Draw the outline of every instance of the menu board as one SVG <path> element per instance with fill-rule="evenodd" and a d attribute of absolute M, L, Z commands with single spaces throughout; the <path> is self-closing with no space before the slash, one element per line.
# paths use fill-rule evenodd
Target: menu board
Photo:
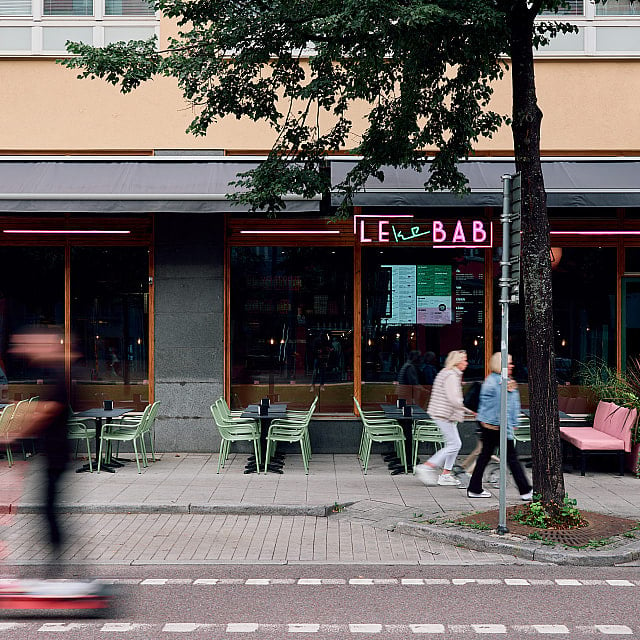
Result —
<path fill-rule="evenodd" d="M 382 265 L 381 268 L 391 270 L 390 290 L 387 300 L 386 316 L 382 322 L 392 325 L 411 325 L 415 324 L 436 325 L 447 325 L 452 323 L 452 273 L 450 265 Z"/>

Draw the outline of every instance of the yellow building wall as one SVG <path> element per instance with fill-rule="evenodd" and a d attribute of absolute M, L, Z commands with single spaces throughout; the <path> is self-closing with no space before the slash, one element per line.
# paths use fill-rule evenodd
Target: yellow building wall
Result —
<path fill-rule="evenodd" d="M 198 138 L 184 133 L 193 116 L 192 108 L 183 99 L 173 79 L 158 78 L 125 97 L 116 88 L 100 80 L 78 80 L 75 73 L 45 58 L 0 58 L 0 153 L 49 152 L 149 152 L 154 149 L 220 149 L 237 152 L 263 151 L 269 149 L 274 136 L 266 125 L 228 117 L 213 125 L 206 137 Z M 542 147 L 545 154 L 640 154 L 640 129 L 637 125 L 640 93 L 640 60 L 555 60 L 538 60 L 536 67 L 538 97 L 543 113 Z M 510 129 L 504 128 L 493 139 L 480 141 L 476 148 L 479 154 L 510 154 L 512 146 Z M 510 81 L 508 75 L 496 87 L 493 109 L 509 114 L 511 106 Z M 356 124 L 361 116 L 353 113 Z"/>

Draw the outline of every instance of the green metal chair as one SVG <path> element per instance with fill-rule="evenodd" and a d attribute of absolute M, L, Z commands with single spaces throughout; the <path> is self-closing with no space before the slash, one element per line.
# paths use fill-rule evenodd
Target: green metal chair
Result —
<path fill-rule="evenodd" d="M 436 451 L 444 445 L 445 441 L 440 429 L 433 420 L 419 420 L 414 423 L 412 434 L 412 457 L 413 473 L 415 473 L 417 462 L 419 446 L 421 442 L 431 443 Z"/>
<path fill-rule="evenodd" d="M 9 467 L 13 466 L 13 459 L 11 447 L 11 423 L 13 414 L 17 405 L 15 404 L 10 404 L 1 411 L 0 416 L 0 444 L 6 445 L 6 454 Z"/>
<path fill-rule="evenodd" d="M 278 442 L 299 443 L 301 448 L 301 453 L 305 472 L 308 476 L 309 466 L 309 462 L 312 454 L 311 449 L 309 431 L 308 427 L 312 417 L 317 407 L 318 397 L 316 396 L 309 409 L 301 415 L 299 413 L 290 415 L 288 411 L 287 417 L 283 418 L 274 419 L 270 425 L 267 437 L 267 446 L 265 454 L 265 473 L 271 458 L 275 452 Z"/>
<path fill-rule="evenodd" d="M 230 420 L 225 417 L 221 408 L 220 399 L 210 406 L 211 412 L 221 438 L 221 442 L 218 462 L 217 473 L 220 473 L 220 469 L 224 467 L 229 454 L 231 443 L 239 441 L 248 441 L 253 443 L 256 465 L 258 469 L 261 462 L 260 435 L 260 427 L 254 419 Z"/>
<path fill-rule="evenodd" d="M 96 432 L 95 428 L 89 428 L 83 421 L 77 420 L 69 420 L 67 423 L 67 438 L 76 441 L 75 456 L 77 459 L 78 451 L 78 446 L 81 440 L 84 440 L 87 448 L 88 461 L 90 472 L 93 472 L 93 468 L 91 452 L 91 439 L 95 439 Z"/>
<path fill-rule="evenodd" d="M 148 419 L 154 407 L 157 403 L 153 403 L 153 405 L 147 405 L 142 412 L 129 412 L 121 416 L 112 419 L 111 421 L 104 424 L 102 428 L 108 430 L 114 427 L 136 429 L 141 420 L 145 422 L 144 433 L 150 433 L 152 426 L 148 424 Z M 141 439 L 141 451 L 143 458 L 143 464 L 146 468 L 148 462 L 144 436 Z M 153 460 L 155 463 L 155 455 L 152 435 L 150 434 Z M 119 456 L 119 441 L 116 445 L 115 459 Z M 107 462 L 111 457 L 111 452 L 107 449 Z"/>
<path fill-rule="evenodd" d="M 404 467 L 405 473 L 408 472 L 405 448 L 405 437 L 401 426 L 397 421 L 390 419 L 372 419 L 362 412 L 361 408 L 356 398 L 354 397 L 355 404 L 363 424 L 363 429 L 359 454 L 359 457 L 363 465 L 363 471 L 365 475 L 367 474 L 369 459 L 370 459 L 371 447 L 373 442 L 389 442 L 393 443 L 396 454 L 400 460 Z"/>
<path fill-rule="evenodd" d="M 141 473 L 138 449 L 138 444 L 141 440 L 145 424 L 148 418 L 148 412 L 147 416 L 143 416 L 136 426 L 129 424 L 125 426 L 121 426 L 113 424 L 108 428 L 103 428 L 101 433 L 97 472 L 100 472 L 104 442 L 108 445 L 113 442 L 132 442 L 133 444 L 138 473 Z M 143 467 L 147 466 L 146 457 L 143 457 Z"/>

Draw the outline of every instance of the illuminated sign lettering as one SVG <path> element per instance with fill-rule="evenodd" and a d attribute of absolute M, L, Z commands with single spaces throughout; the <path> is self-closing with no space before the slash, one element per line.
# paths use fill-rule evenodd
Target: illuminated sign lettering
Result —
<path fill-rule="evenodd" d="M 488 248 L 493 247 L 492 226 L 490 221 L 465 219 L 420 221 L 405 219 L 414 217 L 407 214 L 400 216 L 363 215 L 355 214 L 354 219 L 354 234 L 356 230 L 360 243 L 397 244 L 408 242 L 423 244 L 437 248 Z"/>

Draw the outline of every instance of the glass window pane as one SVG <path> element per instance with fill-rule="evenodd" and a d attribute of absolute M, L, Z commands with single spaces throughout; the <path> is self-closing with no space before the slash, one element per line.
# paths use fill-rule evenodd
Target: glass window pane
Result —
<path fill-rule="evenodd" d="M 42 378 L 42 369 L 33 369 L 26 360 L 10 356 L 7 351 L 12 334 L 25 326 L 64 326 L 64 249 L 55 247 L 1 247 L 0 252 L 0 326 L 0 385 L 2 398 L 14 401 L 42 395 L 42 385 L 48 381 Z"/>
<path fill-rule="evenodd" d="M 596 16 L 615 16 L 640 15 L 640 7 L 638 6 L 638 2 L 632 2 L 629 0 L 610 0 L 604 4 L 600 3 L 596 4 Z"/>
<path fill-rule="evenodd" d="M 616 280 L 617 276 L 616 249 L 611 247 L 599 248 L 554 247 L 552 249 L 552 275 L 556 365 L 561 410 L 567 410 L 567 398 L 579 398 L 577 406 L 586 407 L 588 394 L 581 387 L 581 364 L 593 360 L 598 360 L 616 368 Z M 526 354 L 526 343 L 523 294 L 521 288 L 521 304 L 511 305 L 509 311 L 509 350 L 514 359 L 516 380 L 527 381 Z M 494 281 L 496 303 L 495 307 L 494 348 L 498 351 L 500 343 L 500 322 L 498 274 Z M 528 406 L 527 386 L 520 385 L 523 405 Z M 495 274 L 499 273 L 496 256 Z"/>
<path fill-rule="evenodd" d="M 31 0 L 0 0 L 0 16 L 30 16 L 32 13 L 32 7 Z"/>
<path fill-rule="evenodd" d="M 246 406 L 268 396 L 277 401 L 288 403 L 291 407 L 308 408 L 314 395 L 319 394 L 318 412 L 352 412 L 353 402 L 353 255 L 351 248 L 311 247 L 238 247 L 232 249 L 231 266 L 231 377 L 232 403 L 237 406 Z"/>
<path fill-rule="evenodd" d="M 457 349 L 467 349 L 469 365 L 465 373 L 465 380 L 482 379 L 484 372 L 484 262 L 482 250 L 372 249 L 363 250 L 362 305 L 362 396 L 363 404 L 374 405 L 404 397 L 426 408 L 433 378 L 444 362 L 448 352 Z M 401 370 L 413 351 L 419 351 L 418 384 L 408 384 Z"/>
<path fill-rule="evenodd" d="M 148 252 L 145 247 L 78 247 L 71 250 L 71 326 L 75 349 L 81 357 L 72 364 L 71 389 L 71 401 L 75 411 L 101 406 L 104 400 L 113 400 L 116 406 L 141 410 L 148 402 L 148 329 L 149 325 Z"/>
<path fill-rule="evenodd" d="M 134 16 L 147 15 L 153 15 L 155 14 L 153 3 L 147 0 L 105 0 L 105 15 L 112 16 L 123 16 L 130 15 Z"/>
<path fill-rule="evenodd" d="M 44 0 L 43 5 L 43 16 L 88 16 L 93 15 L 93 0 Z"/>
<path fill-rule="evenodd" d="M 580 16 L 584 14 L 584 0 L 565 0 L 562 6 L 558 9 L 557 13 L 553 11 L 545 11 L 541 12 L 541 15 L 571 15 Z"/>

